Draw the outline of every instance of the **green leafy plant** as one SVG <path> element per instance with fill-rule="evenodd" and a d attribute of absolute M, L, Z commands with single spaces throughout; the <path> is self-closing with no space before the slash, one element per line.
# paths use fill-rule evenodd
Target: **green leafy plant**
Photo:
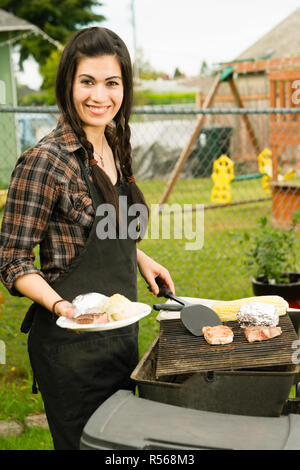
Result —
<path fill-rule="evenodd" d="M 294 215 L 291 227 L 287 230 L 276 228 L 270 225 L 266 217 L 261 218 L 259 222 L 259 228 L 252 237 L 246 234 L 244 239 L 251 244 L 251 248 L 246 253 L 246 265 L 254 269 L 254 277 L 266 283 L 273 284 L 277 284 L 288 283 L 290 279 L 288 274 L 296 270 L 296 252 L 294 244 L 295 240 L 295 228 L 300 220 L 300 209 Z"/>

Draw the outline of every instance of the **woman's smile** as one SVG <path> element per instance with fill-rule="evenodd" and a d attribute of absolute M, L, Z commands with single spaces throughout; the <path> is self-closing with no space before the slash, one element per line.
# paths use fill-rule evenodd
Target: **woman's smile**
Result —
<path fill-rule="evenodd" d="M 110 106 L 101 106 L 90 105 L 86 105 L 91 113 L 95 115 L 103 115 L 112 107 Z"/>

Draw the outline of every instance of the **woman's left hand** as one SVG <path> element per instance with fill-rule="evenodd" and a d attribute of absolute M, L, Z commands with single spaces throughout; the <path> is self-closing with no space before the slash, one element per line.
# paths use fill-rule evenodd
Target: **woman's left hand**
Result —
<path fill-rule="evenodd" d="M 137 251 L 138 261 L 138 265 L 140 273 L 148 284 L 149 285 L 149 289 L 154 295 L 158 295 L 159 291 L 159 288 L 155 281 L 155 278 L 158 277 L 163 280 L 167 288 L 172 291 L 173 294 L 175 294 L 175 287 L 171 277 L 167 269 L 155 261 L 140 250 Z"/>

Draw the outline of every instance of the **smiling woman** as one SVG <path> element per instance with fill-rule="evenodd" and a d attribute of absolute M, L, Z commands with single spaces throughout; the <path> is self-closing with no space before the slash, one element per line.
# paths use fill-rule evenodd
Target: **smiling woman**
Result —
<path fill-rule="evenodd" d="M 122 235 L 123 227 L 116 216 L 114 223 L 116 236 L 103 239 L 99 234 L 99 223 L 104 218 L 100 209 L 108 204 L 122 214 L 121 202 L 125 197 L 128 208 L 138 204 L 142 205 L 147 218 L 148 208 L 133 176 L 129 123 L 132 99 L 132 69 L 128 51 L 122 40 L 113 32 L 104 28 L 93 27 L 80 30 L 70 39 L 61 56 L 56 78 L 56 96 L 61 115 L 58 125 L 33 148 L 29 149 L 20 156 L 12 176 L 1 229 L 0 272 L 2 282 L 12 295 L 26 296 L 33 301 L 24 319 L 21 331 L 29 334 L 28 341 L 29 356 L 34 375 L 33 392 L 37 383 L 42 395 L 55 449 L 66 450 L 78 450 L 82 430 L 88 419 L 98 406 L 119 388 L 135 390 L 130 375 L 138 360 L 138 322 L 110 331 L 97 331 L 78 334 L 58 326 L 58 316 L 72 318 L 75 313 L 72 301 L 77 295 L 95 292 L 110 297 L 118 292 L 133 302 L 137 302 L 137 267 L 154 295 L 159 291 L 155 279 L 159 276 L 171 291 L 175 288 L 167 270 L 136 247 L 137 238 Z M 40 245 L 40 268 L 34 264 L 34 249 Z M 139 240 L 143 232 L 138 228 Z"/>

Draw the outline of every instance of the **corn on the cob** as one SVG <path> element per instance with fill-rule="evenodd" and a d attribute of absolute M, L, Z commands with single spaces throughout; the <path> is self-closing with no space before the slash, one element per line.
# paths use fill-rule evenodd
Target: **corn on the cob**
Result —
<path fill-rule="evenodd" d="M 251 297 L 230 301 L 219 301 L 212 305 L 212 309 L 215 311 L 222 321 L 234 321 L 237 319 L 236 314 L 238 313 L 240 306 L 251 303 L 256 302 L 270 304 L 274 305 L 278 315 L 285 315 L 289 306 L 287 302 L 281 297 L 276 295 L 272 296 L 265 296 Z"/>

